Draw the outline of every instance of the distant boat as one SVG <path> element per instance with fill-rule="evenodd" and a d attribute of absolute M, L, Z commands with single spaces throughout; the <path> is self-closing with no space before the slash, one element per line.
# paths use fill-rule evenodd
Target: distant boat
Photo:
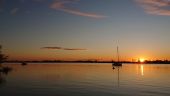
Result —
<path fill-rule="evenodd" d="M 122 62 L 119 61 L 119 47 L 117 45 L 117 62 L 113 62 L 112 65 L 115 66 L 122 66 Z"/>
<path fill-rule="evenodd" d="M 22 62 L 22 63 L 20 64 L 24 66 L 28 64 L 26 62 Z"/>

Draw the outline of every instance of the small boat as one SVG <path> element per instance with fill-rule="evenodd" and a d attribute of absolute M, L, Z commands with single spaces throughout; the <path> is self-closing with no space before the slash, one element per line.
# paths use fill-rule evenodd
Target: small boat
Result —
<path fill-rule="evenodd" d="M 22 63 L 20 64 L 24 66 L 28 64 L 26 62 L 22 62 Z"/>
<path fill-rule="evenodd" d="M 122 66 L 122 62 L 119 61 L 119 47 L 117 45 L 117 62 L 113 62 L 112 65 L 113 66 Z"/>
<path fill-rule="evenodd" d="M 111 64 L 114 66 L 122 66 L 122 63 L 120 62 L 115 62 Z"/>

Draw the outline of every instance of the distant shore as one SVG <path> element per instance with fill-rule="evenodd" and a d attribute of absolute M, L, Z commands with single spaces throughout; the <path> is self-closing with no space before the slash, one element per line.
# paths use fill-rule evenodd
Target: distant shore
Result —
<path fill-rule="evenodd" d="M 94 61 L 96 60 L 92 61 L 88 60 L 90 61 L 69 61 L 55 60 L 45 60 L 43 61 L 7 61 L 4 63 L 24 63 L 22 62 L 31 63 L 112 63 L 117 61 L 96 61 L 98 60 Z M 170 61 L 168 60 L 154 60 L 156 61 L 151 61 L 137 62 L 125 61 L 121 61 L 121 63 L 125 63 L 140 64 L 170 64 Z"/>

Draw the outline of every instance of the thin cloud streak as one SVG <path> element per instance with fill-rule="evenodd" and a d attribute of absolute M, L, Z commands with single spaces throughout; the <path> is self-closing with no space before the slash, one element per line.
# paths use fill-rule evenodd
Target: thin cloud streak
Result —
<path fill-rule="evenodd" d="M 40 49 L 63 49 L 60 47 L 43 47 Z"/>
<path fill-rule="evenodd" d="M 158 15 L 169 16 L 170 16 L 170 10 L 166 9 L 169 7 L 170 7 L 170 0 L 136 0 L 137 2 L 138 3 L 143 7 L 148 14 Z"/>
<path fill-rule="evenodd" d="M 75 15 L 87 17 L 96 18 L 104 18 L 108 16 L 99 15 L 94 13 L 92 13 L 82 12 L 78 10 L 71 9 L 66 7 L 66 4 L 69 4 L 74 3 L 80 1 L 78 0 L 64 0 L 62 1 L 58 0 L 54 2 L 50 5 L 50 8 L 57 10 L 63 11 L 67 13 L 69 13 Z"/>
<path fill-rule="evenodd" d="M 57 47 L 43 47 L 40 49 L 44 49 L 55 50 L 66 50 L 75 51 L 82 50 L 86 50 L 88 49 L 76 48 L 69 48 Z"/>
<path fill-rule="evenodd" d="M 98 19 L 103 18 L 107 17 L 108 16 L 104 16 L 91 13 L 87 13 L 79 11 L 67 9 L 60 9 L 63 10 L 65 12 L 70 13 L 76 15 L 82 16 L 96 18 L 100 18 Z"/>
<path fill-rule="evenodd" d="M 74 51 L 79 50 L 88 50 L 86 49 L 74 48 L 63 48 L 63 50 L 70 50 Z"/>

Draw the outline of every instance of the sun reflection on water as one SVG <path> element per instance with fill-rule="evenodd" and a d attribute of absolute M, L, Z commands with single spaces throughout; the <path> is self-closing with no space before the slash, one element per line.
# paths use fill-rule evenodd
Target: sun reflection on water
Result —
<path fill-rule="evenodd" d="M 141 71 L 141 75 L 144 76 L 144 68 L 142 64 L 140 67 Z"/>

